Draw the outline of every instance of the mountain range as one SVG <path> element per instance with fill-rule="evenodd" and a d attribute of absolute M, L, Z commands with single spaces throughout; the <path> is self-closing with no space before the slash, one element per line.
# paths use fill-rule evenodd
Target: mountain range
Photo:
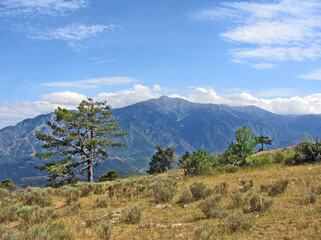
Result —
<path fill-rule="evenodd" d="M 130 134 L 122 140 L 126 146 L 120 149 L 111 150 L 107 161 L 97 167 L 95 172 L 97 176 L 111 169 L 115 169 L 124 175 L 145 173 L 148 167 L 149 161 L 156 145 L 173 146 L 179 155 L 186 151 L 192 151 L 203 148 L 211 152 L 221 152 L 226 148 L 228 141 L 233 141 L 235 129 L 245 124 L 251 127 L 257 135 L 266 135 L 273 139 L 272 148 L 291 146 L 299 142 L 305 134 L 316 137 L 321 136 L 321 115 L 278 115 L 253 106 L 235 107 L 225 105 L 205 104 L 194 103 L 178 98 L 161 97 L 134 104 L 126 107 L 112 110 L 120 125 Z M 47 114 L 24 120 L 16 125 L 4 128 L 0 132 L 0 179 L 11 178 L 18 183 L 24 185 L 34 185 L 44 181 L 43 173 L 34 167 L 41 165 L 41 161 L 33 156 L 41 150 L 41 143 L 35 137 L 35 129 L 46 129 L 46 123 L 52 119 L 53 114 Z"/>

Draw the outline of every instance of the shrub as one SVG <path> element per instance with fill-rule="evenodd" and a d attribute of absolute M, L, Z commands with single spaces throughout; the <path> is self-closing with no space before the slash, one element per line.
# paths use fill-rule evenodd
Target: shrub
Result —
<path fill-rule="evenodd" d="M 214 240 L 214 236 L 212 232 L 210 231 L 209 231 L 203 227 L 198 227 L 194 229 L 195 240 Z"/>
<path fill-rule="evenodd" d="M 50 218 L 53 217 L 54 211 L 52 208 L 48 207 L 44 208 L 40 208 L 37 206 L 23 206 L 17 210 L 17 215 L 27 224 L 31 224 L 36 223 L 44 219 Z"/>
<path fill-rule="evenodd" d="M 189 187 L 191 194 L 192 192 L 193 200 L 196 201 L 207 198 L 210 195 L 211 191 L 211 190 L 207 188 L 207 187 L 204 183 L 198 182 L 200 183 L 194 183 Z"/>
<path fill-rule="evenodd" d="M 74 238 L 73 234 L 68 230 L 67 230 L 63 224 L 59 223 L 52 223 L 39 227 L 40 226 L 35 226 L 30 229 L 27 233 L 23 234 L 25 240 L 33 240 L 37 239 L 46 240 L 73 240 Z"/>
<path fill-rule="evenodd" d="M 201 211 L 205 214 L 207 218 L 220 218 L 224 217 L 225 212 L 219 207 L 218 203 L 222 196 L 220 195 L 214 194 L 201 202 L 200 205 Z"/>
<path fill-rule="evenodd" d="M 251 189 L 252 188 L 254 184 L 252 180 L 241 180 L 239 186 L 240 184 L 240 188 L 239 191 L 244 193 Z"/>
<path fill-rule="evenodd" d="M 109 171 L 106 173 L 100 176 L 98 180 L 99 182 L 112 181 L 116 180 L 119 176 L 118 172 L 114 170 L 110 170 L 112 171 Z"/>
<path fill-rule="evenodd" d="M 155 203 L 159 203 L 168 202 L 172 200 L 172 199 L 175 195 L 177 188 L 176 183 L 173 182 L 168 180 L 166 181 L 163 180 L 163 181 L 160 180 L 153 184 L 152 189 L 152 195 L 154 199 Z"/>
<path fill-rule="evenodd" d="M 51 206 L 52 201 L 51 199 L 46 192 L 41 191 L 40 189 L 28 189 L 22 193 L 22 200 L 25 206 L 26 205 L 30 206 L 33 205 L 38 205 L 42 207 Z"/>
<path fill-rule="evenodd" d="M 249 196 L 247 200 L 247 204 L 243 206 L 243 212 L 246 213 L 251 213 L 264 212 L 268 210 L 271 206 L 272 205 L 272 201 L 271 199 L 258 195 L 254 194 L 250 196 Z"/>
<path fill-rule="evenodd" d="M 233 213 L 229 213 L 223 222 L 223 225 L 228 233 L 243 232 L 249 230 L 252 226 L 252 220 L 253 220 L 251 215 L 245 215 L 244 213 L 236 212 L 231 212 Z"/>
<path fill-rule="evenodd" d="M 313 192 L 311 192 L 309 193 L 301 199 L 299 200 L 299 204 L 300 203 L 304 205 L 310 204 L 314 204 L 316 201 L 316 194 Z"/>
<path fill-rule="evenodd" d="M 262 192 L 267 192 L 269 196 L 270 196 L 274 197 L 283 193 L 284 193 L 288 185 L 288 180 L 280 180 L 276 182 L 273 184 L 269 184 L 263 185 L 262 184 L 260 188 Z"/>
<path fill-rule="evenodd" d="M 212 191 L 214 193 L 221 194 L 219 195 L 226 196 L 228 193 L 228 184 L 224 182 L 214 187 Z"/>
<path fill-rule="evenodd" d="M 320 161 L 321 159 L 321 141 L 318 140 L 314 142 L 310 141 L 308 141 L 302 142 L 295 147 L 295 149 L 298 154 L 295 160 L 296 160 L 295 163 L 300 163 L 311 162 Z"/>
<path fill-rule="evenodd" d="M 203 150 L 199 150 L 195 152 L 194 152 L 186 157 L 181 159 L 180 164 L 180 168 L 184 169 L 184 174 L 192 176 L 193 175 L 201 175 L 205 174 L 210 173 L 213 168 L 214 163 L 213 158 L 207 151 Z"/>
<path fill-rule="evenodd" d="M 246 158 L 246 165 L 249 166 L 255 167 L 259 167 L 272 164 L 276 162 L 275 161 L 272 155 L 273 154 L 267 153 L 268 154 L 262 153 L 257 153 L 259 154 L 254 154 Z"/>
<path fill-rule="evenodd" d="M 73 214 L 77 214 L 81 208 L 81 203 L 78 201 L 74 202 L 71 202 L 70 205 L 69 203 L 65 209 L 65 214 L 68 215 Z"/>
<path fill-rule="evenodd" d="M 12 205 L 10 206 L 1 207 L 0 210 L 0 222 L 10 221 L 14 221 L 18 219 L 17 211 L 19 207 L 20 206 L 14 205 Z"/>
<path fill-rule="evenodd" d="M 142 214 L 143 208 L 139 206 L 135 206 L 126 212 L 125 213 L 123 219 L 125 223 L 130 224 L 138 224 L 140 222 Z"/>
<path fill-rule="evenodd" d="M 12 180 L 10 179 L 6 179 L 0 182 L 0 188 L 2 188 L 12 191 L 10 190 L 14 190 L 16 187 L 16 186 Z"/>
<path fill-rule="evenodd" d="M 244 196 L 245 195 L 239 192 L 237 192 L 235 193 L 231 195 L 230 194 L 231 202 L 231 206 L 229 207 L 234 208 L 243 208 L 246 200 L 246 197 Z"/>
<path fill-rule="evenodd" d="M 66 203 L 67 205 L 71 205 L 71 204 L 79 202 L 80 196 L 81 194 L 79 190 L 73 189 L 68 189 L 66 192 Z"/>
<path fill-rule="evenodd" d="M 112 223 L 108 222 L 103 222 L 105 223 L 101 223 L 98 227 L 98 232 L 100 239 L 105 240 L 111 240 L 112 230 L 113 226 Z"/>
<path fill-rule="evenodd" d="M 183 207 L 183 206 L 192 202 L 193 200 L 193 196 L 190 190 L 188 189 L 190 188 L 186 188 L 181 194 L 177 203 L 181 206 Z"/>
<path fill-rule="evenodd" d="M 98 197 L 96 200 L 96 207 L 101 208 L 106 208 L 108 205 L 108 198 L 105 196 L 100 196 L 102 197 Z"/>

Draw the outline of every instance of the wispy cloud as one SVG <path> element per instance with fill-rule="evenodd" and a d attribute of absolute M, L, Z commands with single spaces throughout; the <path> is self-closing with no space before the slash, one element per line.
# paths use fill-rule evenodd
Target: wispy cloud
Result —
<path fill-rule="evenodd" d="M 73 25 L 69 25 L 62 27 L 57 28 L 43 33 L 32 35 L 29 37 L 32 38 L 46 40 L 60 40 L 70 42 L 80 41 L 90 37 L 94 37 L 103 32 L 108 30 L 112 30 L 115 29 L 115 25 L 103 25 L 97 24 L 91 25 L 75 24 L 71 24 Z"/>
<path fill-rule="evenodd" d="M 98 78 L 82 80 L 74 81 L 69 81 L 53 82 L 45 83 L 41 84 L 42 86 L 60 88 L 97 88 L 103 86 L 107 86 L 118 85 L 134 83 L 136 82 L 136 80 L 130 77 L 105 77 L 101 78 Z"/>
<path fill-rule="evenodd" d="M 224 32 L 220 34 L 222 38 L 232 43 L 243 44 L 243 48 L 232 49 L 231 53 L 234 60 L 243 61 L 278 61 L 299 61 L 320 59 L 321 55 L 321 43 L 320 39 L 321 33 L 321 2 L 316 0 L 297 1 L 295 0 L 281 0 L 274 2 L 258 3 L 250 1 L 238 2 L 225 2 L 216 7 L 201 9 L 193 13 L 194 19 L 199 20 L 218 21 L 216 20 L 228 19 L 232 20 L 232 25 Z M 249 65 L 256 67 L 255 63 Z"/>
<path fill-rule="evenodd" d="M 0 0 L 0 15 L 11 16 L 24 15 L 28 14 L 39 15 L 54 15 L 69 12 L 75 11 L 88 6 L 90 0 Z"/>
<path fill-rule="evenodd" d="M 315 69 L 307 73 L 303 74 L 297 77 L 299 78 L 309 80 L 314 80 L 321 81 L 321 68 L 317 69 Z"/>

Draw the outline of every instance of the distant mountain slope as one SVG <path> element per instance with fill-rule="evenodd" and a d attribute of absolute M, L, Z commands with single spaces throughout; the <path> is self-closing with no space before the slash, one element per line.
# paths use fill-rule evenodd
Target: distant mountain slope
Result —
<path fill-rule="evenodd" d="M 187 150 L 191 151 L 201 148 L 214 152 L 225 150 L 228 141 L 233 139 L 235 129 L 245 124 L 249 125 L 258 134 L 268 135 L 274 140 L 273 147 L 284 147 L 296 144 L 305 133 L 314 136 L 320 136 L 321 130 L 321 115 L 286 116 L 274 114 L 253 106 L 243 107 L 232 107 L 224 105 L 204 104 L 198 104 L 175 98 L 161 97 L 132 105 L 124 108 L 113 110 L 114 115 L 129 134 L 124 140 L 126 147 L 110 153 L 110 159 L 95 170 L 99 175 L 109 169 L 115 169 L 124 174 L 135 173 L 144 173 L 147 167 L 155 145 L 160 144 L 165 146 L 173 145 L 178 153 L 182 153 Z M 52 118 L 52 113 L 25 120 L 14 126 L 0 130 L 0 179 L 9 178 L 25 182 L 31 177 L 44 174 L 33 167 L 41 163 L 32 156 L 40 150 L 41 143 L 35 138 L 34 133 L 36 129 L 45 128 L 48 121 Z"/>

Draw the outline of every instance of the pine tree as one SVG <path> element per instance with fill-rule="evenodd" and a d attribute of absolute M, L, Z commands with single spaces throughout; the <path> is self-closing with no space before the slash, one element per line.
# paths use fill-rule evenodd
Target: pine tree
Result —
<path fill-rule="evenodd" d="M 107 159 L 107 147 L 121 147 L 125 144 L 119 142 L 119 138 L 128 133 L 122 132 L 116 120 L 112 115 L 110 106 L 105 102 L 95 101 L 90 98 L 79 103 L 78 111 L 73 111 L 62 108 L 55 109 L 54 118 L 51 122 L 48 122 L 49 132 L 36 131 L 36 137 L 45 143 L 42 146 L 45 152 L 36 155 L 47 162 L 38 169 L 48 171 L 48 180 L 50 185 L 59 185 L 76 181 L 80 174 L 87 173 L 88 182 L 93 182 L 93 169 L 98 163 Z M 112 140 L 116 137 L 116 141 Z"/>
<path fill-rule="evenodd" d="M 168 171 L 170 168 L 171 170 L 171 165 L 174 160 L 175 151 L 174 148 L 170 147 L 163 149 L 160 145 L 156 146 L 156 153 L 152 156 L 150 164 L 150 168 L 147 172 L 150 174 L 161 173 Z"/>
<path fill-rule="evenodd" d="M 263 151 L 264 149 L 264 145 L 271 145 L 273 141 L 273 140 L 266 136 L 260 135 L 262 136 L 259 136 L 255 137 L 256 143 L 261 145 L 261 147 L 259 151 Z"/>

